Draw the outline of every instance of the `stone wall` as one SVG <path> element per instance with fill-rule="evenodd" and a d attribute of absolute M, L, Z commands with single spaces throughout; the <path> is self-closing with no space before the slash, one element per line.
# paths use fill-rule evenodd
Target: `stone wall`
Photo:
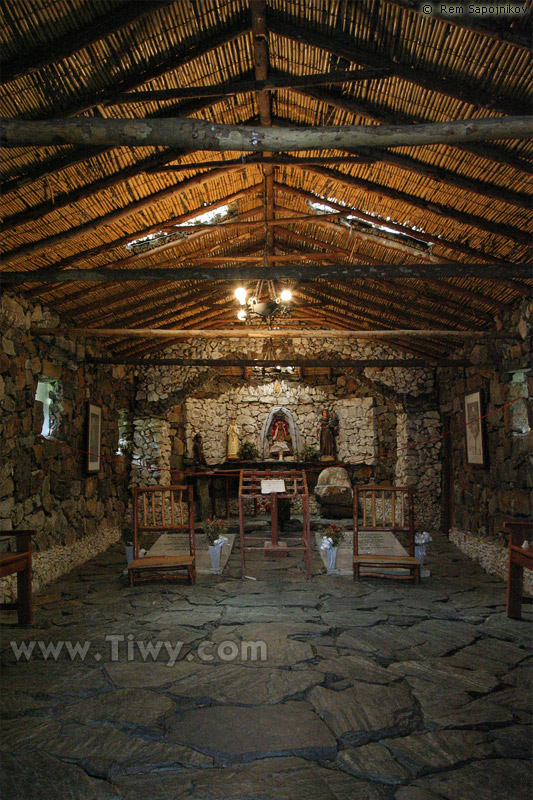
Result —
<path fill-rule="evenodd" d="M 531 402 L 533 391 L 530 336 L 533 304 L 525 299 L 508 313 L 497 318 L 497 328 L 517 334 L 518 340 L 501 339 L 465 347 L 464 354 L 472 358 L 475 363 L 462 371 L 442 370 L 439 379 L 440 408 L 450 428 L 451 468 L 453 478 L 452 511 L 450 538 L 467 554 L 478 559 L 484 568 L 506 578 L 506 538 L 501 525 L 505 519 L 530 517 L 533 481 L 533 473 L 531 468 L 532 438 L 531 428 L 533 424 Z M 467 464 L 464 424 L 464 396 L 477 390 L 481 390 L 485 413 L 490 415 L 484 420 L 487 463 L 484 467 Z"/>
<path fill-rule="evenodd" d="M 187 452 L 192 452 L 192 440 L 195 433 L 201 433 L 204 441 L 204 450 L 208 464 L 220 463 L 226 459 L 226 447 L 227 431 L 231 420 L 235 415 L 240 441 L 250 441 L 260 450 L 261 432 L 268 413 L 273 407 L 282 406 L 292 413 L 300 434 L 302 446 L 319 448 L 317 432 L 321 408 L 326 407 L 337 412 L 339 419 L 339 434 L 336 442 L 339 460 L 374 463 L 379 444 L 378 433 L 379 421 L 375 410 L 376 400 L 371 397 L 352 397 L 344 395 L 345 389 L 335 385 L 315 387 L 304 383 L 291 383 L 281 380 L 281 392 L 274 393 L 272 384 L 238 386 L 224 392 L 215 398 L 188 398 L 185 402 L 185 424 Z"/>
<path fill-rule="evenodd" d="M 225 460 L 228 427 L 234 414 L 241 439 L 252 441 L 259 448 L 262 427 L 270 410 L 280 405 L 292 413 L 299 429 L 303 446 L 319 447 L 317 429 L 321 409 L 325 406 L 339 415 L 340 429 L 337 443 L 339 459 L 358 463 L 362 466 L 353 470 L 352 479 L 360 482 L 389 481 L 414 486 L 417 527 L 435 528 L 440 526 L 441 507 L 440 428 L 433 369 L 371 368 L 334 371 L 330 376 L 316 375 L 297 380 L 281 376 L 277 393 L 274 379 L 222 377 L 217 370 L 202 367 L 190 368 L 174 366 L 148 368 L 138 372 L 136 402 L 140 427 L 147 428 L 150 419 L 174 419 L 169 428 L 170 443 L 159 462 L 161 468 L 181 468 L 191 463 L 193 436 L 201 432 L 207 463 L 213 465 Z M 398 357 L 398 351 L 385 345 L 333 339 L 295 339 L 261 343 L 251 340 L 199 340 L 177 344 L 162 353 L 165 357 L 202 358 L 288 358 L 295 357 L 377 358 Z M 136 455 L 138 461 L 151 460 L 150 437 L 142 433 L 137 438 L 142 444 Z M 410 448 L 396 453 L 397 440 Z"/>
<path fill-rule="evenodd" d="M 35 568 L 36 581 L 41 585 L 90 557 L 120 536 L 128 500 L 129 467 L 118 456 L 118 413 L 122 408 L 131 410 L 133 398 L 133 378 L 121 367 L 108 367 L 87 365 L 87 356 L 100 354 L 92 345 L 62 337 L 39 339 L 30 335 L 29 324 L 56 325 L 59 318 L 40 306 L 15 295 L 4 294 L 0 301 L 0 530 L 34 528 Z M 85 470 L 86 408 L 89 400 L 102 408 L 102 465 L 99 473 L 88 475 Z M 41 437 L 43 406 L 35 398 L 38 381 L 43 378 L 54 380 L 58 402 L 54 403 L 53 439 Z M 54 551 L 55 557 L 44 556 Z"/>

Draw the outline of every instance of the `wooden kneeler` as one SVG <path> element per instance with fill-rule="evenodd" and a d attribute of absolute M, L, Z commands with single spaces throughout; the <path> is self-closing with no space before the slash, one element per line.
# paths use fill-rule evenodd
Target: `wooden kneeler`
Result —
<path fill-rule="evenodd" d="M 361 566 L 366 568 L 364 577 L 378 577 L 405 580 L 412 580 L 416 583 L 420 583 L 420 563 L 414 556 L 414 505 L 411 487 L 381 486 L 363 486 L 354 488 L 353 523 L 353 580 L 361 580 Z M 409 533 L 409 555 L 359 554 L 359 535 L 361 531 L 370 532 L 384 531 Z M 395 569 L 405 570 L 407 574 L 401 575 L 386 572 Z"/>
<path fill-rule="evenodd" d="M 194 514 L 193 487 L 181 485 L 169 486 L 138 487 L 134 489 L 133 503 L 133 559 L 128 566 L 129 582 L 131 587 L 137 583 L 155 580 L 171 581 L 180 580 L 184 577 L 193 585 L 196 577 L 195 560 Z M 143 533 L 177 534 L 183 546 L 184 554 L 139 557 L 139 536 Z"/>

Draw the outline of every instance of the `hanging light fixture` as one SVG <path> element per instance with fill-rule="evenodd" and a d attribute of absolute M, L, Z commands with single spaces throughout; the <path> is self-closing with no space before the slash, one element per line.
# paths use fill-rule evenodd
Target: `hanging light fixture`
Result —
<path fill-rule="evenodd" d="M 238 287 L 235 292 L 235 297 L 242 307 L 237 314 L 237 318 L 247 324 L 251 324 L 256 320 L 267 323 L 271 328 L 275 318 L 290 316 L 292 309 L 291 304 L 292 294 L 289 289 L 282 290 L 280 295 L 276 296 L 274 285 L 273 281 L 258 280 L 253 295 L 247 300 L 247 290 L 243 287 Z M 260 300 L 265 285 L 268 295 L 266 299 Z"/>

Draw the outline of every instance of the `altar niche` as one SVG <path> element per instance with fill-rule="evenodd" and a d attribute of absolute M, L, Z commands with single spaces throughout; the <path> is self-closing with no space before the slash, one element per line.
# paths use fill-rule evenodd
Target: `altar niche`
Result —
<path fill-rule="evenodd" d="M 280 406 L 272 409 L 268 414 L 262 427 L 260 443 L 260 453 L 263 460 L 278 459 L 278 454 L 281 449 L 283 459 L 288 457 L 295 460 L 299 460 L 302 452 L 301 439 L 298 427 L 292 413 L 286 408 Z M 283 431 L 285 438 L 281 435 Z"/>

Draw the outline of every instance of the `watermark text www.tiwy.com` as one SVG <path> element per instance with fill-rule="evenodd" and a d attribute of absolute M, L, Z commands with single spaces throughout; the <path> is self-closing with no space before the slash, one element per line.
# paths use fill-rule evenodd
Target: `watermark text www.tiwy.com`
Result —
<path fill-rule="evenodd" d="M 471 3 L 463 4 L 430 2 L 421 4 L 420 9 L 424 15 L 437 15 L 451 17 L 471 16 L 476 17 L 506 17 L 523 16 L 528 12 L 528 8 L 527 4 L 520 1 L 513 3 Z"/>
<path fill-rule="evenodd" d="M 254 662 L 267 660 L 267 646 L 265 641 L 242 641 L 225 640 L 218 642 L 203 640 L 194 649 L 183 653 L 185 642 L 164 640 L 148 641 L 136 640 L 133 634 L 123 635 L 118 634 L 105 636 L 107 660 L 112 662 L 123 661 L 160 661 L 170 667 L 181 660 L 196 661 L 207 663 L 215 661 L 230 662 Z M 28 661 L 34 658 L 56 661 L 62 656 L 73 661 L 84 661 L 93 659 L 98 662 L 104 658 L 102 648 L 95 650 L 91 641 L 60 640 L 49 642 L 39 640 L 21 641 L 11 641 L 10 645 L 17 661 Z"/>

